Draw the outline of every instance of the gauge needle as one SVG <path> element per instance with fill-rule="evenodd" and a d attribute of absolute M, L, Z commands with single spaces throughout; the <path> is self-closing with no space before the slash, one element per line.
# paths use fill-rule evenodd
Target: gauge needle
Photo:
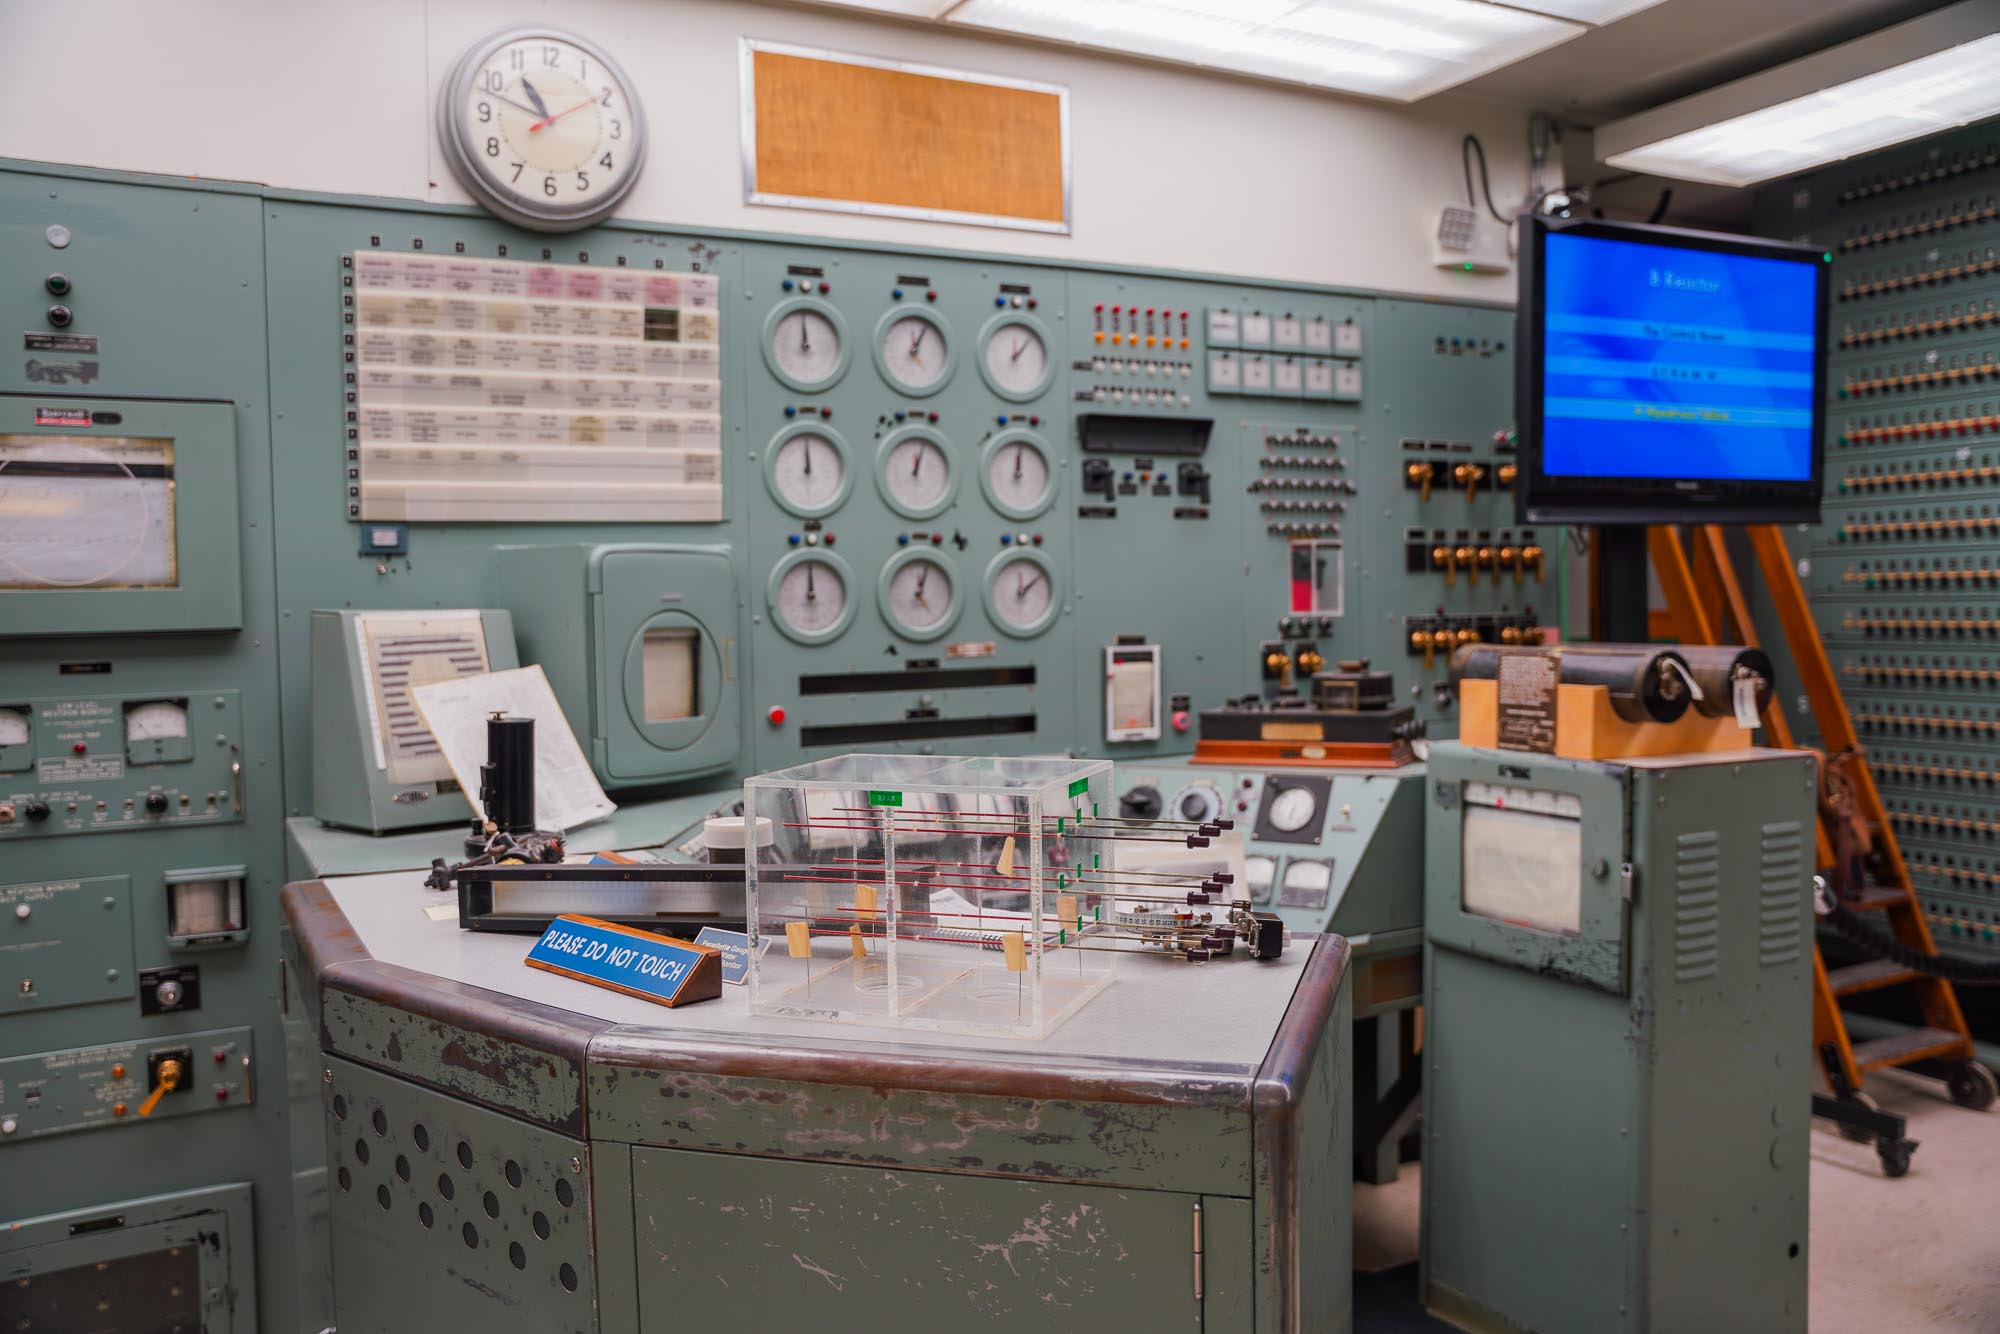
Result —
<path fill-rule="evenodd" d="M 816 600 L 816 591 L 814 577 L 811 565 L 809 563 L 807 570 L 806 600 L 811 601 Z"/>
<path fill-rule="evenodd" d="M 802 444 L 804 461 L 803 472 L 809 476 L 812 470 L 810 436 Z"/>
<path fill-rule="evenodd" d="M 546 104 L 542 98 L 524 76 L 521 81 L 522 87 L 533 106 L 537 116 L 546 118 L 549 114 Z"/>
<path fill-rule="evenodd" d="M 910 354 L 912 358 L 919 366 L 923 365 L 920 349 L 921 342 L 928 332 L 928 326 L 920 326 L 916 335 L 912 338 L 910 346 Z"/>
<path fill-rule="evenodd" d="M 1025 339 L 1017 340 L 1010 355 L 1010 361 L 1017 361 L 1025 347 Z"/>
<path fill-rule="evenodd" d="M 924 595 L 924 590 L 930 568 L 926 566 L 920 571 L 915 590 L 915 599 L 918 605 L 928 607 Z"/>
<path fill-rule="evenodd" d="M 918 448 L 913 451 L 913 465 L 911 474 L 913 477 L 918 475 L 924 453 L 923 448 Z"/>
<path fill-rule="evenodd" d="M 809 350 L 809 326 L 807 320 L 800 318 L 799 323 L 801 338 L 801 350 Z"/>
<path fill-rule="evenodd" d="M 1020 479 L 1023 474 L 1023 455 L 1025 448 L 1025 444 L 1017 446 L 1015 457 L 1013 475 L 1016 480 Z"/>

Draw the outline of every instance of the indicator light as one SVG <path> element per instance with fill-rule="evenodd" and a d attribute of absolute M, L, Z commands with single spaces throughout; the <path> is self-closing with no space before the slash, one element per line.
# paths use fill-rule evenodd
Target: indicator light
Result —
<path fill-rule="evenodd" d="M 782 707 L 772 706 L 767 710 L 767 721 L 772 727 L 782 726 L 786 720 L 786 712 Z"/>

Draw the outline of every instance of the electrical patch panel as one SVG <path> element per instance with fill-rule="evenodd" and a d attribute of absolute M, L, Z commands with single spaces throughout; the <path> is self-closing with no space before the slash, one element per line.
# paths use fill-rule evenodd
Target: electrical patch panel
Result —
<path fill-rule="evenodd" d="M 1761 231 L 1808 238 L 1826 247 L 1832 262 L 1824 522 L 1791 541 L 1813 609 L 1939 948 L 1971 957 L 2000 957 L 2000 788 L 1991 758 L 2000 735 L 2000 125 L 1987 123 L 1835 167 L 1767 192 L 1758 200 Z"/>

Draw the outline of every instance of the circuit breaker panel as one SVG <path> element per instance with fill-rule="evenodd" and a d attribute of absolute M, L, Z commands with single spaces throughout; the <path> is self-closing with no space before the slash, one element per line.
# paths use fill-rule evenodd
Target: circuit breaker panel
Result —
<path fill-rule="evenodd" d="M 1939 949 L 1972 957 L 2000 957 L 2000 860 L 1990 845 L 2000 818 L 2000 768 L 1992 761 L 2000 720 L 1992 699 L 2000 674 L 2000 332 L 2000 125 L 1988 123 L 1822 171 L 1759 197 L 1759 230 L 1823 244 L 1832 262 L 1824 523 L 1790 539 L 1814 613 Z"/>

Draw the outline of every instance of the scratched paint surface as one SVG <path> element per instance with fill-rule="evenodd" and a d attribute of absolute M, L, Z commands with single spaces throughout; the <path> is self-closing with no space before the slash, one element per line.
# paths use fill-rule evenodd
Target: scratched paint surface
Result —
<path fill-rule="evenodd" d="M 1177 1193 L 1136 1191 L 641 1149 L 632 1154 L 641 1320 L 643 1328 L 810 1329 L 816 1334 L 880 1334 L 884 1330 L 997 1328 L 996 1320 L 1030 1321 L 1040 1331 L 1199 1330 L 1202 1316 L 1193 1287 L 1193 1197 Z"/>
<path fill-rule="evenodd" d="M 1080 1102 L 766 1080 L 701 1072 L 608 1067 L 591 1064 L 590 1111 L 592 1137 L 679 1148 L 776 1155 L 864 1164 L 1135 1186 L 1241 1196 L 1250 1193 L 1250 1121 L 1247 1108 L 1100 1101 Z"/>

